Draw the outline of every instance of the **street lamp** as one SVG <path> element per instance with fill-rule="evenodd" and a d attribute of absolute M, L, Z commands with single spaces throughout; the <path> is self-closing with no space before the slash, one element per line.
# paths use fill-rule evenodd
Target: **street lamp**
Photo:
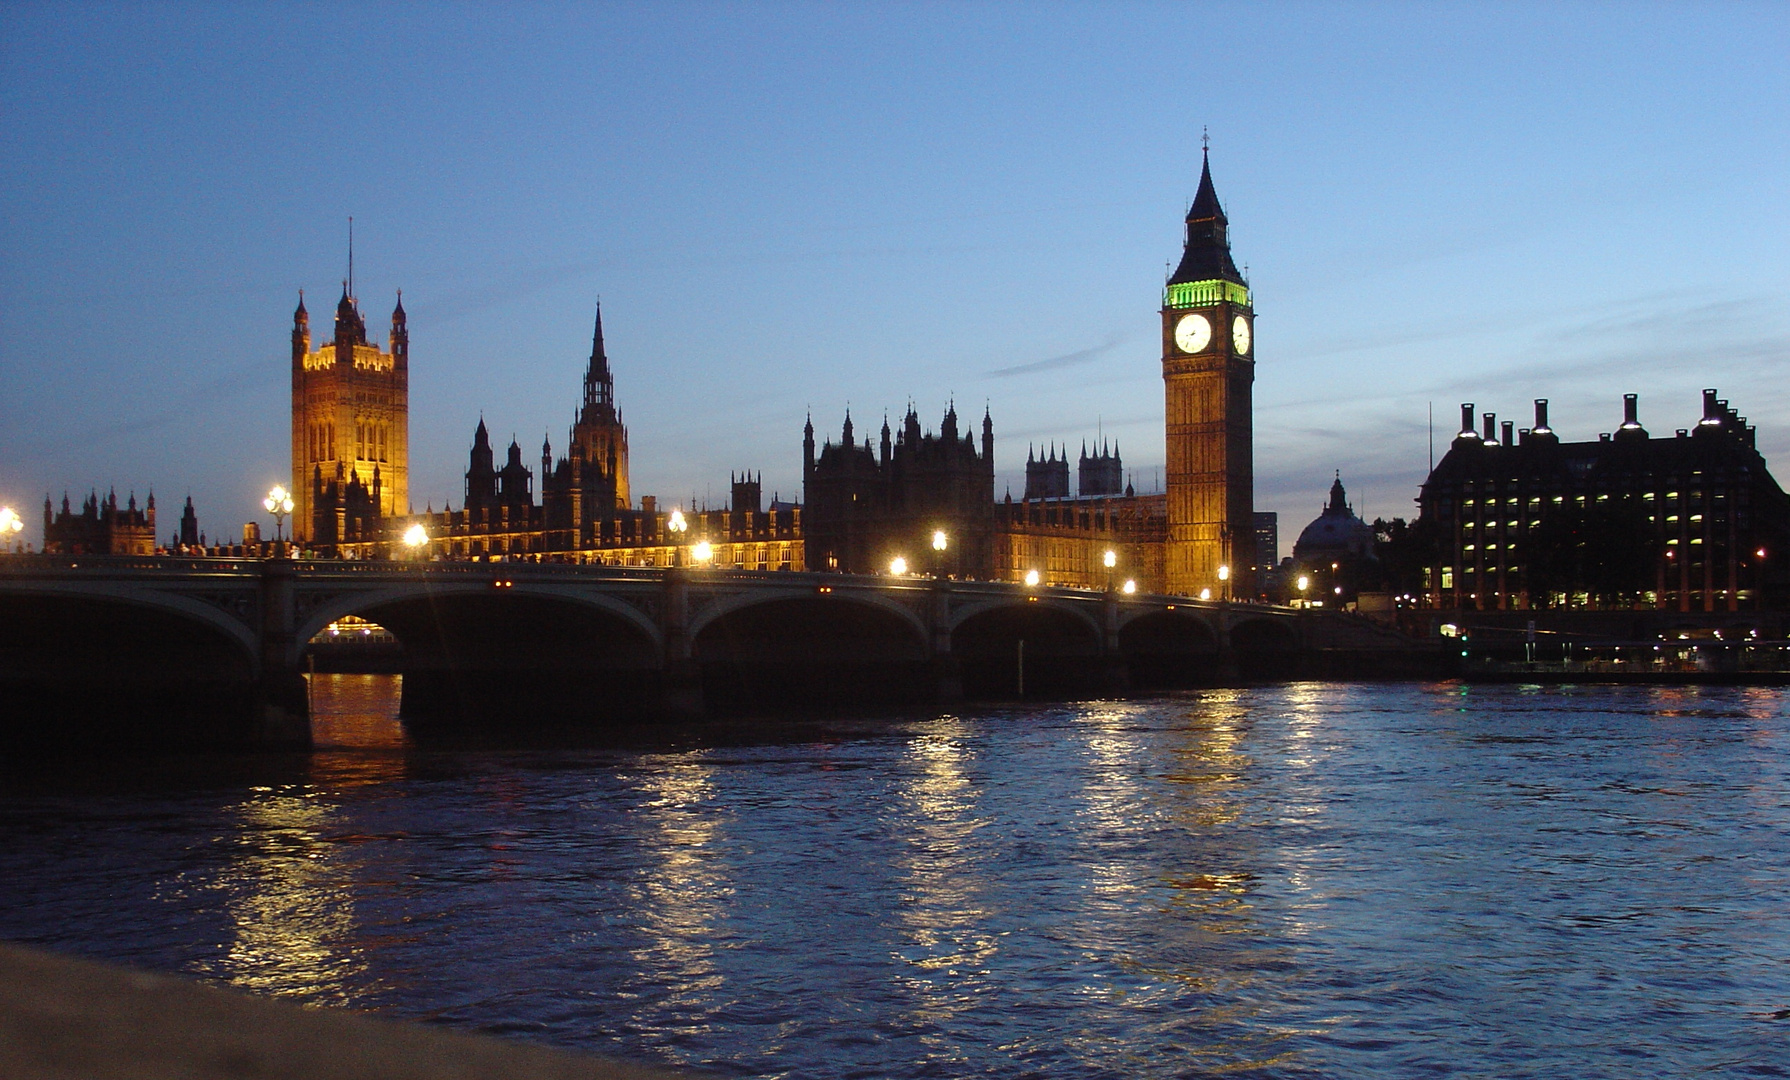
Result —
<path fill-rule="evenodd" d="M 411 557 L 416 559 L 420 549 L 427 545 L 429 538 L 426 528 L 420 523 L 413 523 L 405 532 L 402 538 L 405 545 L 410 549 Z"/>
<path fill-rule="evenodd" d="M 284 486 L 277 485 L 272 488 L 263 502 L 264 508 L 276 518 L 276 555 L 283 554 L 283 523 L 286 516 L 292 513 L 295 504 Z"/>
<path fill-rule="evenodd" d="M 1024 576 L 1024 583 L 1029 587 L 1034 587 L 1038 585 L 1040 581 L 1040 575 L 1038 570 L 1034 569 L 1029 569 Z"/>
<path fill-rule="evenodd" d="M 1221 564 L 1217 569 L 1217 577 L 1220 583 L 1220 595 L 1221 599 L 1228 599 L 1228 582 L 1230 578 L 1230 570 L 1229 566 L 1225 564 Z"/>
<path fill-rule="evenodd" d="M 894 576 L 903 576 L 907 574 L 908 570 L 908 564 L 904 557 L 896 556 L 891 561 L 889 567 L 890 574 Z"/>
<path fill-rule="evenodd" d="M 1297 577 L 1296 586 L 1301 595 L 1300 599 L 1303 604 L 1306 593 L 1310 585 L 1310 579 L 1308 575 L 1301 574 Z"/>
<path fill-rule="evenodd" d="M 935 577 L 943 577 L 944 553 L 948 546 L 948 537 L 945 531 L 941 529 L 937 529 L 932 533 L 931 546 L 935 553 Z"/>
<path fill-rule="evenodd" d="M 1129 595 L 1135 594 L 1137 587 L 1135 580 L 1131 579 L 1127 579 L 1123 584 L 1121 590 L 1124 594 Z"/>
<path fill-rule="evenodd" d="M 713 552 L 710 542 L 706 540 L 701 540 L 692 547 L 692 556 L 697 563 L 706 563 L 711 559 Z"/>
<path fill-rule="evenodd" d="M 9 507 L 0 507 L 0 550 L 4 550 L 5 546 L 16 538 L 17 534 L 23 530 L 24 522 L 16 512 Z"/>

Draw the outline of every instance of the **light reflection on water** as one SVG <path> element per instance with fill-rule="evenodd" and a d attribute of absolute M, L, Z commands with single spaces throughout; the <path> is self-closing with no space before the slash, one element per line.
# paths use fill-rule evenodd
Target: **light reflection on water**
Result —
<path fill-rule="evenodd" d="M 255 990 L 750 1076 L 1262 1077 L 1784 1075 L 1790 1026 L 1790 729 L 1781 690 L 1307 685 L 787 729 L 762 741 L 578 750 L 432 751 L 411 744 L 397 720 L 395 676 L 317 676 L 312 684 L 318 751 L 308 756 L 84 766 L 12 781 L 0 796 L 0 935 L 192 974 Z"/>

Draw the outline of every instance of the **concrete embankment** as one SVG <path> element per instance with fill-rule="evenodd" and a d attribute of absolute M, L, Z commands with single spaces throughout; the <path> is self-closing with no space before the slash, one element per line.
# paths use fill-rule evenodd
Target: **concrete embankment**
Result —
<path fill-rule="evenodd" d="M 0 1076 L 13 1080 L 445 1080 L 668 1080 L 695 1075 L 631 1065 L 594 1057 L 363 1016 L 339 1010 L 306 1007 L 229 992 L 176 977 L 139 972 L 0 943 Z"/>

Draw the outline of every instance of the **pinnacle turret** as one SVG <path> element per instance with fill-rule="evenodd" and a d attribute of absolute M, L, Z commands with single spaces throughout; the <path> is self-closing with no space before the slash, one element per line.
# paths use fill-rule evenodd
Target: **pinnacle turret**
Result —
<path fill-rule="evenodd" d="M 1232 259 L 1228 242 L 1228 221 L 1216 194 L 1210 173 L 1209 152 L 1203 150 L 1202 173 L 1198 190 L 1185 220 L 1186 228 L 1183 258 L 1169 280 L 1170 284 L 1212 280 L 1223 280 L 1244 285 L 1243 279 Z"/>

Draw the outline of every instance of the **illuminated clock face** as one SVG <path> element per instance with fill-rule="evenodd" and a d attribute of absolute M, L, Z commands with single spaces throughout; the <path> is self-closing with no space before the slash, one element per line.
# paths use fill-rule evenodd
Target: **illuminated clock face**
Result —
<path fill-rule="evenodd" d="M 1190 313 L 1183 316 L 1176 324 L 1174 332 L 1174 340 L 1177 347 L 1184 353 L 1197 353 L 1203 351 L 1210 343 L 1212 335 L 1212 326 L 1206 317 L 1197 313 Z"/>
<path fill-rule="evenodd" d="M 1239 355 L 1248 355 L 1251 345 L 1251 329 L 1248 321 L 1243 315 L 1239 315 L 1233 320 L 1232 333 L 1234 351 Z"/>

